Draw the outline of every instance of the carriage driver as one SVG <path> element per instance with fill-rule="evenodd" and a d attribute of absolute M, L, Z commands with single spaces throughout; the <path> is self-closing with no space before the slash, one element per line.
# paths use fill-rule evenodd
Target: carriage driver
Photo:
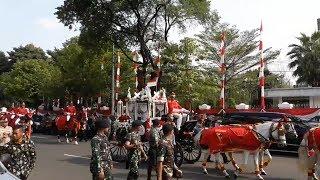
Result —
<path fill-rule="evenodd" d="M 76 110 L 75 105 L 74 107 L 72 100 L 67 107 L 64 109 L 66 110 L 64 110 L 67 115 L 67 121 L 69 121 L 71 117 L 72 117 L 76 115 Z"/>
<path fill-rule="evenodd" d="M 169 98 L 168 103 L 168 113 L 173 115 L 175 119 L 176 117 L 177 119 L 176 126 L 179 131 L 182 123 L 182 118 L 188 116 L 186 115 L 190 112 L 189 111 L 181 107 L 178 102 L 175 98 L 176 97 L 174 92 L 172 92 Z"/>

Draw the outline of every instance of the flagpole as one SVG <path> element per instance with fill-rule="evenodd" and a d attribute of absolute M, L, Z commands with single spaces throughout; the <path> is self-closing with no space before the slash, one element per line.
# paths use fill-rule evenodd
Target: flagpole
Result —
<path fill-rule="evenodd" d="M 111 110 L 112 110 L 111 114 L 114 115 L 115 115 L 114 111 L 115 101 L 115 91 L 114 93 L 115 87 L 115 68 L 114 53 L 114 45 L 113 43 L 112 52 L 112 93 L 111 97 L 112 95 L 111 99 L 112 101 Z"/>
<path fill-rule="evenodd" d="M 266 106 L 265 103 L 265 78 L 264 74 L 265 64 L 263 53 L 263 44 L 262 37 L 263 29 L 262 22 L 261 20 L 260 33 L 260 40 L 259 44 L 260 58 L 260 63 L 259 80 L 259 84 L 261 92 L 261 111 L 265 111 Z"/>
<path fill-rule="evenodd" d="M 221 110 L 219 113 L 219 115 L 221 111 L 224 115 L 225 111 L 225 74 L 226 70 L 225 59 L 225 33 L 224 31 L 221 35 L 221 44 L 219 52 L 221 59 L 220 58 L 220 63 L 221 81 L 221 89 L 220 100 L 220 104 Z"/>

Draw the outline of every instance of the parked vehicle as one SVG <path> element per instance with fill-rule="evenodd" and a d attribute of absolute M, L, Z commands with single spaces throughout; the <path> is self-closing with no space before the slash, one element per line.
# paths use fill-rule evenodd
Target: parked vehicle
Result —
<path fill-rule="evenodd" d="M 316 116 L 308 120 L 306 120 L 306 124 L 307 123 L 313 127 L 319 126 L 320 124 L 320 116 Z"/>

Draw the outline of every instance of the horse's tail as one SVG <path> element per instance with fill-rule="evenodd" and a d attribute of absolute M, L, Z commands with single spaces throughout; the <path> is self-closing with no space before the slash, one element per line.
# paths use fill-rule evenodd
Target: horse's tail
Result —
<path fill-rule="evenodd" d="M 303 172 L 307 172 L 308 168 L 308 166 L 310 159 L 308 156 L 308 150 L 305 146 L 304 148 L 305 144 L 306 144 L 304 138 L 301 143 L 301 147 L 299 147 L 298 152 L 298 161 L 297 166 L 298 164 L 298 169 Z"/>

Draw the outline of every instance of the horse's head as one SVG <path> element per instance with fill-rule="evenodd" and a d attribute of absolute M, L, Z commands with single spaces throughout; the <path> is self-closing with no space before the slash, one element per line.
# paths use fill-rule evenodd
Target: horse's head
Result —
<path fill-rule="evenodd" d="M 294 123 L 291 122 L 291 120 L 286 122 L 285 121 L 284 126 L 285 130 L 287 135 L 295 139 L 296 137 L 297 139 L 298 135 L 295 129 Z"/>
<path fill-rule="evenodd" d="M 275 122 L 277 123 L 272 123 L 271 127 L 270 128 L 270 136 L 277 141 L 279 146 L 284 147 L 282 146 L 286 146 L 286 130 L 284 126 L 284 123 L 282 122 Z"/>

